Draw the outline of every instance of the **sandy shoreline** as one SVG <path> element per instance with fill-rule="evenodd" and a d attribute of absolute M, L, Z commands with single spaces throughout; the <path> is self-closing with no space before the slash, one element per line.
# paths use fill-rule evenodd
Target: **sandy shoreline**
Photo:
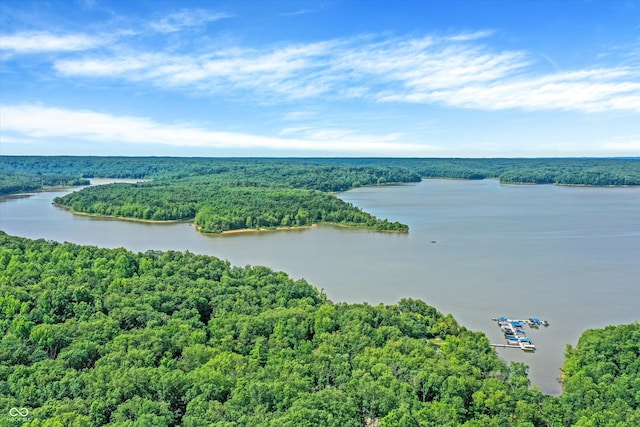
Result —
<path fill-rule="evenodd" d="M 72 214 L 91 217 L 98 218 L 118 220 L 137 222 L 159 224 L 165 224 L 185 222 L 193 222 L 193 218 L 188 219 L 166 220 L 154 220 L 126 217 L 110 215 L 89 213 L 76 211 L 66 206 L 60 205 L 54 203 L 53 205 L 59 208 L 64 209 L 72 213 Z"/>
<path fill-rule="evenodd" d="M 201 232 L 198 228 L 198 231 L 204 234 L 219 234 L 224 235 L 235 234 L 250 233 L 263 232 L 286 231 L 293 231 L 313 228 L 318 226 L 318 224 L 311 224 L 313 225 L 301 226 L 287 227 L 263 228 L 251 229 L 247 228 L 223 231 L 219 233 L 211 233 Z"/>

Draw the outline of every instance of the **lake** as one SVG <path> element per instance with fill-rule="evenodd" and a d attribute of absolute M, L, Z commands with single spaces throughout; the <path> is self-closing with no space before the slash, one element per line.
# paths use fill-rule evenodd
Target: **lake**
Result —
<path fill-rule="evenodd" d="M 217 256 L 237 265 L 265 265 L 305 280 L 326 292 L 331 301 L 380 303 L 391 304 L 404 297 L 422 299 L 444 313 L 452 313 L 461 324 L 471 329 L 485 332 L 492 342 L 503 343 L 502 334 L 491 318 L 502 316 L 517 318 L 537 317 L 548 320 L 552 326 L 530 331 L 529 335 L 539 349 L 533 354 L 514 349 L 498 349 L 500 356 L 510 361 L 521 361 L 529 365 L 531 382 L 547 393 L 556 394 L 562 390 L 558 381 L 566 343 L 576 344 L 584 329 L 640 321 L 640 188 L 603 188 L 542 185 L 502 185 L 495 181 L 425 180 L 417 184 L 359 188 L 338 195 L 343 199 L 377 216 L 409 224 L 409 234 L 384 233 L 327 226 L 298 230 L 211 236 L 200 234 L 188 223 L 152 224 L 74 215 L 51 204 L 54 198 L 72 190 L 63 190 L 0 198 L 0 229 L 12 235 L 110 247 L 123 247 L 137 252 L 151 249 L 178 250 Z"/>

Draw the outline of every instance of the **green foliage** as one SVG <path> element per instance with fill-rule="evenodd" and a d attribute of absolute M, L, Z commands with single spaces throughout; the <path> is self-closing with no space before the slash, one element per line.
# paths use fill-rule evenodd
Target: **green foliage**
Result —
<path fill-rule="evenodd" d="M 576 425 L 583 426 L 610 425 L 638 425 L 640 418 L 640 324 L 636 323 L 627 325 L 611 326 L 602 329 L 585 331 L 574 349 L 569 345 L 565 354 L 563 409 L 565 416 Z"/>
<path fill-rule="evenodd" d="M 0 156 L 0 195 L 34 190 L 53 185 L 86 185 L 84 178 L 120 178 L 177 179 L 191 177 L 222 178 L 227 185 L 239 187 L 262 185 L 327 191 L 343 191 L 359 186 L 403 182 L 415 182 L 421 178 L 440 178 L 473 179 L 498 178 L 505 183 L 550 183 L 572 185 L 614 186 L 625 185 L 640 185 L 640 158 L 563 158 L 517 159 L 377 158 L 336 158 L 262 159 L 258 158 L 236 159 L 203 158 L 123 157 L 78 157 L 58 156 L 46 157 Z"/>
<path fill-rule="evenodd" d="M 498 358 L 485 335 L 468 330 L 420 300 L 404 299 L 395 305 L 331 304 L 315 287 L 264 267 L 234 267 L 216 258 L 187 253 L 151 251 L 135 254 L 122 249 L 107 249 L 11 237 L 0 231 L 0 407 L 28 407 L 29 419 L 24 426 L 235 426 L 239 425 L 264 426 L 564 426 L 637 425 L 640 420 L 640 327 L 638 323 L 585 332 L 576 347 L 567 347 L 563 396 L 549 397 L 530 387 L 526 366 L 518 362 L 507 365 Z"/>
<path fill-rule="evenodd" d="M 40 173 L 15 173 L 11 174 L 3 173 L 0 176 L 0 196 L 3 195 L 39 190 L 45 187 L 72 186 L 89 185 L 89 180 L 72 176 L 58 175 L 44 175 Z"/>
<path fill-rule="evenodd" d="M 510 159 L 504 158 L 490 159 L 351 159 L 352 164 L 374 166 L 381 164 L 406 168 L 417 173 L 424 178 L 440 178 L 473 179 L 498 178 L 503 183 L 550 184 L 602 186 L 640 185 L 640 158 L 558 158 Z"/>
<path fill-rule="evenodd" d="M 89 188 L 55 199 L 56 203 L 77 212 L 147 220 L 193 220 L 200 231 L 210 233 L 242 229 L 257 229 L 306 226 L 319 223 L 328 223 L 390 231 L 408 231 L 407 225 L 376 218 L 326 192 L 314 189 L 331 190 L 349 189 L 355 185 L 419 178 L 400 169 L 321 166 L 266 162 L 257 162 L 217 170 L 211 175 L 156 180 L 137 184 L 115 184 Z"/>
<path fill-rule="evenodd" d="M 458 424 L 487 417 L 504 420 L 512 418 L 511 404 L 523 404 L 532 414 L 540 410 L 543 398 L 520 379 L 521 371 L 510 369 L 496 355 L 483 335 L 469 331 L 421 301 L 406 299 L 396 305 L 332 304 L 314 287 L 264 267 L 237 268 L 215 258 L 187 253 L 152 251 L 136 254 L 120 249 L 105 249 L 16 238 L 0 233 L 0 404 L 4 407 L 28 407 L 32 425 L 106 425 L 203 426 L 208 425 L 359 426 L 380 421 L 380 425 L 416 425 L 443 422 Z M 22 272 L 38 265 L 25 279 Z"/>
<path fill-rule="evenodd" d="M 555 184 L 568 185 L 613 186 L 640 185 L 640 162 L 636 159 L 557 159 L 553 162 L 535 159 L 531 159 L 528 165 L 519 168 L 506 171 L 499 176 L 501 183 Z"/>

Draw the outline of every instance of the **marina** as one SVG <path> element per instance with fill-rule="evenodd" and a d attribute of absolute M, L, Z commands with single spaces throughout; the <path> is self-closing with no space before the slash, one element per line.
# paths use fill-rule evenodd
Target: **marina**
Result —
<path fill-rule="evenodd" d="M 512 319 L 504 317 L 492 318 L 492 320 L 497 322 L 503 333 L 507 342 L 506 344 L 490 344 L 494 347 L 507 348 L 515 348 L 527 352 L 533 352 L 536 350 L 536 346 L 527 335 L 525 329 L 525 325 L 534 328 L 538 328 L 541 326 L 549 327 L 549 322 L 535 317 L 524 320 L 518 319 Z"/>

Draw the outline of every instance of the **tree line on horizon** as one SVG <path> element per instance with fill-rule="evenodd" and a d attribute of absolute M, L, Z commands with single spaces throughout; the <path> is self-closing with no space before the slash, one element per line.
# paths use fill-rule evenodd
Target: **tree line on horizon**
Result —
<path fill-rule="evenodd" d="M 0 156 L 0 195 L 36 190 L 46 186 L 65 185 L 84 185 L 86 179 L 95 177 L 110 178 L 158 179 L 163 177 L 180 178 L 190 176 L 205 176 L 232 170 L 255 170 L 254 166 L 261 163 L 265 168 L 288 165 L 294 173 L 288 184 L 295 188 L 311 188 L 323 191 L 344 191 L 357 186 L 376 184 L 377 179 L 341 179 L 338 173 L 332 174 L 332 180 L 326 185 L 318 179 L 327 177 L 305 173 L 304 168 L 322 166 L 329 168 L 359 167 L 363 169 L 400 168 L 413 175 L 410 179 L 406 176 L 397 182 L 412 182 L 420 178 L 480 179 L 495 178 L 504 183 L 553 184 L 604 186 L 627 186 L 640 185 L 640 158 L 493 158 L 475 159 L 453 158 L 187 158 L 165 157 L 109 157 L 65 156 Z M 388 182 L 383 176 L 380 183 Z"/>

